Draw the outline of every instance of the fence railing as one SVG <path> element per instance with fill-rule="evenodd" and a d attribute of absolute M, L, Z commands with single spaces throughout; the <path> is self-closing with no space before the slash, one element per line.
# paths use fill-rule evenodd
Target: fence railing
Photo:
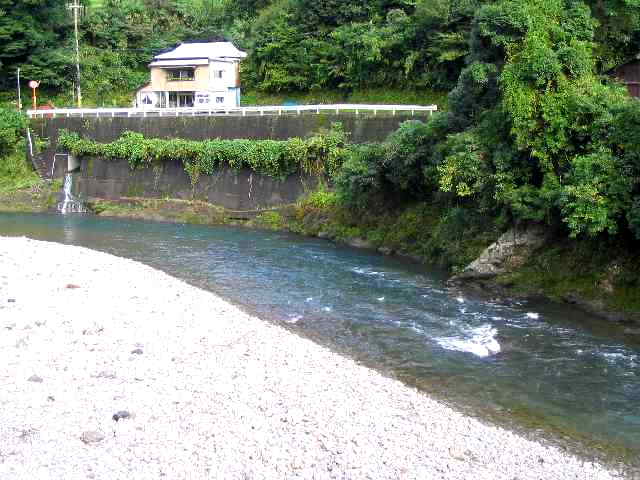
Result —
<path fill-rule="evenodd" d="M 372 113 L 376 115 L 382 112 L 394 115 L 401 113 L 414 115 L 421 114 L 433 114 L 437 109 L 437 105 L 375 105 L 353 104 L 326 104 L 322 105 L 276 106 L 251 106 L 227 108 L 209 108 L 195 107 L 173 108 L 101 108 L 89 109 L 69 108 L 38 110 L 28 110 L 27 114 L 31 118 L 80 117 L 161 117 L 234 115 L 239 116 L 262 115 L 285 115 L 318 114 L 322 112 L 337 113 L 352 113 L 356 115 L 363 113 Z"/>

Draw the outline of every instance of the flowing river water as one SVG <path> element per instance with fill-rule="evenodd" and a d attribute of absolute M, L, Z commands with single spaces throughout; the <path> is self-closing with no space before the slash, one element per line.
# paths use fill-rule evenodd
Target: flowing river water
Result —
<path fill-rule="evenodd" d="M 640 452 L 640 341 L 622 329 L 565 306 L 548 303 L 492 302 L 446 288 L 444 273 L 366 251 L 336 246 L 328 242 L 282 233 L 227 227 L 210 227 L 100 218 L 88 215 L 0 214 L 0 235 L 24 235 L 32 238 L 83 246 L 141 261 L 213 292 L 263 318 L 275 321 L 413 385 L 423 389 L 465 411 L 529 432 L 543 432 L 580 450 L 605 452 L 606 457 L 636 466 Z"/>

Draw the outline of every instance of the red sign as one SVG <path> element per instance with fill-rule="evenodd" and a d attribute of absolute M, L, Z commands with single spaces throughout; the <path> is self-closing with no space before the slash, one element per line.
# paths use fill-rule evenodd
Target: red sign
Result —
<path fill-rule="evenodd" d="M 40 83 L 39 81 L 31 80 L 28 84 L 30 88 L 34 89 L 38 87 Z"/>

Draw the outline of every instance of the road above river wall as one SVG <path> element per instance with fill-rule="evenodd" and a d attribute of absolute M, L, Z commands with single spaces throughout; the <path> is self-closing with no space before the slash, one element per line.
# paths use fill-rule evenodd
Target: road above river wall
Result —
<path fill-rule="evenodd" d="M 35 156 L 34 161 L 41 176 L 49 178 L 61 178 L 66 171 L 66 163 L 60 156 L 54 165 L 55 153 L 62 153 L 58 146 L 58 134 L 61 129 L 79 133 L 86 138 L 101 142 L 110 142 L 118 138 L 126 131 L 139 132 L 150 138 L 179 138 L 201 140 L 214 138 L 229 139 L 265 139 L 284 140 L 296 137 L 302 138 L 307 137 L 323 128 L 329 128 L 332 123 L 341 122 L 352 143 L 365 143 L 382 141 L 404 121 L 411 119 L 428 119 L 425 115 L 396 114 L 365 114 L 344 113 L 340 114 L 316 114 L 258 115 L 248 116 L 232 115 L 185 117 L 118 117 L 96 118 L 66 117 L 31 119 L 30 128 L 33 136 L 47 141 L 47 147 L 40 153 Z"/>

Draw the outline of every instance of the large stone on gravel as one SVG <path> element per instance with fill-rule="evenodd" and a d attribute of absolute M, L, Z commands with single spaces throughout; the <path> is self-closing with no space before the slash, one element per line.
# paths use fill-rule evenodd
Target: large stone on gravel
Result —
<path fill-rule="evenodd" d="M 81 436 L 80 439 L 86 444 L 98 443 L 104 440 L 105 436 L 101 432 L 95 431 L 84 431 Z"/>
<path fill-rule="evenodd" d="M 129 412 L 125 410 L 123 410 L 116 412 L 112 417 L 112 418 L 116 423 L 120 420 L 130 418 L 131 416 L 130 412 Z"/>

